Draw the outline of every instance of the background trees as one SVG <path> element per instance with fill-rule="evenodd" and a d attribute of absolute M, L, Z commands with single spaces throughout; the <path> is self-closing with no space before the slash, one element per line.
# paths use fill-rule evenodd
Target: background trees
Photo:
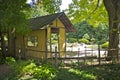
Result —
<path fill-rule="evenodd" d="M 80 33 L 79 35 L 83 36 L 87 31 L 87 35 L 88 33 L 91 39 L 92 37 L 91 42 L 92 40 L 95 41 L 97 43 L 99 42 L 97 41 L 98 39 L 100 43 L 102 43 L 106 41 L 108 38 L 108 29 L 107 27 L 108 23 L 107 18 L 108 20 L 107 10 L 106 12 L 103 2 L 102 4 L 102 0 L 100 0 L 99 4 L 97 0 L 73 0 L 73 1 L 69 6 L 69 8 L 67 12 L 69 17 L 74 24 L 81 23 L 79 22 L 86 21 L 87 25 L 86 26 L 81 24 L 81 26 L 85 26 L 84 27 L 84 29 L 81 29 L 81 32 L 79 28 L 78 34 L 79 33 Z M 81 28 L 83 27 L 79 27 Z M 106 40 L 104 40 L 105 38 Z M 77 29 L 78 31 L 78 28 Z"/>
<path fill-rule="evenodd" d="M 0 14 L 0 24 L 1 40 L 1 46 L 2 54 L 6 54 L 5 53 L 6 48 L 5 50 L 5 44 L 4 35 L 7 34 L 8 34 L 8 53 L 13 56 L 14 54 L 14 44 L 15 34 L 16 32 L 23 33 L 23 34 L 28 32 L 29 30 L 28 26 L 28 22 L 27 17 L 29 15 L 25 15 L 27 14 L 26 11 L 28 11 L 30 7 L 27 3 L 26 5 L 26 0 L 18 1 L 20 0 L 9 0 L 11 1 L 6 0 L 2 0 L 1 2 L 0 0 L 0 8 L 1 6 L 0 12 L 1 16 Z"/>
<path fill-rule="evenodd" d="M 95 27 L 99 26 L 100 23 L 106 23 L 107 26 L 108 24 L 108 20 L 109 22 L 109 34 L 108 32 L 109 36 L 109 51 L 108 55 L 113 59 L 113 57 L 117 57 L 118 60 L 119 47 L 118 49 L 119 41 L 119 32 L 120 30 L 119 25 L 120 15 L 119 17 L 120 11 L 120 1 L 118 0 L 73 0 L 73 4 L 72 2 L 69 6 L 68 14 L 72 21 L 75 23 L 79 21 L 81 21 L 86 20 L 87 22 Z M 104 34 L 103 32 L 102 34 Z"/>
<path fill-rule="evenodd" d="M 87 21 L 88 23 L 89 24 L 95 26 L 93 27 L 97 27 L 100 23 L 104 23 L 103 22 L 107 24 L 108 23 L 107 19 L 108 17 L 107 12 L 105 8 L 103 2 L 102 4 L 102 0 L 100 0 L 100 2 L 98 6 L 97 5 L 97 9 L 96 10 L 97 0 L 73 0 L 73 1 L 69 6 L 68 12 L 68 16 L 70 17 L 72 22 L 75 23 L 83 21 Z"/>
<path fill-rule="evenodd" d="M 0 0 L 0 8 L 1 6 L 0 13 L 1 13 L 0 18 L 0 31 L 1 52 L 4 57 L 5 52 L 6 54 L 5 42 L 4 37 L 6 33 L 8 37 L 8 52 L 10 56 L 15 56 L 15 42 L 16 36 L 15 38 L 15 33 L 25 34 L 29 32 L 30 30 L 28 26 L 29 26 L 29 18 L 31 18 L 43 15 L 52 13 L 59 12 L 60 8 L 59 7 L 61 4 L 61 0 L 38 0 L 36 3 L 35 0 L 32 0 L 32 1 L 31 5 L 26 3 L 26 0 L 21 0 L 23 1 L 17 0 L 9 0 L 11 1 L 6 0 L 2 0 L 1 2 Z"/>
<path fill-rule="evenodd" d="M 53 13 L 60 12 L 60 6 L 62 2 L 62 0 L 38 0 L 36 1 L 36 0 L 32 0 L 32 3 L 31 5 L 33 9 L 32 11 L 35 12 L 33 13 L 34 14 L 34 17 L 36 15 L 36 16 L 38 15 L 40 16 L 39 14 L 41 14 L 41 15 L 46 15 L 46 14 L 53 14 Z M 37 13 L 35 14 L 35 13 Z"/>
<path fill-rule="evenodd" d="M 105 24 L 104 26 L 108 25 L 108 19 L 109 21 L 109 47 L 110 51 L 109 52 L 109 56 L 117 56 L 118 58 L 118 54 L 119 34 L 120 29 L 119 27 L 119 23 L 120 15 L 119 17 L 120 11 L 120 1 L 118 0 L 81 0 L 73 0 L 73 4 L 72 2 L 69 6 L 68 13 L 68 15 L 73 23 L 76 25 L 79 25 L 77 24 L 83 21 L 84 21 L 88 22 L 86 23 L 93 26 L 94 27 L 99 27 L 101 24 L 102 22 L 102 25 Z M 1 47 L 4 54 L 4 38 L 1 36 L 4 36 L 3 32 L 8 32 L 9 34 L 9 41 L 8 39 L 9 43 L 7 44 L 11 45 L 12 37 L 14 37 L 10 35 L 11 34 L 12 34 L 15 32 L 25 33 L 29 31 L 28 24 L 28 18 L 30 18 L 28 13 L 29 13 L 30 6 L 27 3 L 26 5 L 26 0 L 18 1 L 10 0 L 12 1 L 10 1 L 4 0 L 0 1 L 0 8 L 1 6 L 0 14 L 1 12 L 0 19 L 0 23 L 1 41 L 3 46 Z M 33 5 L 35 9 L 34 10 L 32 6 L 34 16 L 32 14 L 33 18 L 35 16 L 36 17 L 39 12 L 40 14 L 39 10 L 43 9 L 43 15 L 45 10 L 46 14 L 50 14 L 61 11 L 60 10 L 61 0 L 38 0 L 36 3 L 35 0 L 31 0 L 33 1 Z M 77 38 L 77 41 L 79 41 L 79 38 L 84 35 L 85 35 L 83 30 L 82 32 L 84 33 L 79 34 L 79 30 L 77 33 L 72 35 L 73 37 Z M 98 35 L 98 33 L 95 33 L 93 30 L 93 33 L 91 32 L 92 35 L 91 36 L 88 32 L 90 38 L 94 38 L 94 34 L 94 33 Z M 101 32 L 100 34 L 102 33 L 102 36 L 104 36 L 102 29 L 103 28 L 98 28 Z M 100 37 L 95 38 L 99 40 L 102 39 L 101 35 L 98 36 Z M 38 13 L 34 13 L 38 8 L 39 8 Z M 11 50 L 13 49 L 9 49 L 7 50 Z M 11 51 L 8 52 L 12 53 Z"/>
<path fill-rule="evenodd" d="M 107 25 L 101 23 L 98 27 L 94 27 L 91 25 L 90 25 L 85 21 L 77 23 L 74 25 L 77 31 L 78 32 L 72 33 L 67 34 L 68 40 L 68 42 L 81 42 L 80 38 L 81 39 L 85 39 L 83 40 L 87 39 L 89 42 L 87 43 L 98 43 L 98 41 L 102 44 L 103 43 L 107 41 L 108 41 L 108 33 L 109 29 Z"/>

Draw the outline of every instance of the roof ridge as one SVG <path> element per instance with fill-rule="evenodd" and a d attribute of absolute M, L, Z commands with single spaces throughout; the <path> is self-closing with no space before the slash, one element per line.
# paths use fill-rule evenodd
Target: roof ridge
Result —
<path fill-rule="evenodd" d="M 64 12 L 58 12 L 60 13 L 55 13 L 42 16 L 40 16 L 32 18 L 30 19 L 35 19 L 39 18 L 46 17 L 54 15 L 58 15 L 58 17 L 62 15 Z"/>
<path fill-rule="evenodd" d="M 60 19 L 63 24 L 65 27 L 67 32 L 73 31 L 74 33 L 75 30 L 72 24 L 68 18 L 65 14 L 64 12 L 59 12 L 61 13 L 57 13 L 49 15 L 39 17 L 30 19 L 30 28 L 33 30 L 41 29 L 44 28 L 42 27 L 47 28 L 47 25 L 51 24 L 54 20 L 59 19 Z"/>

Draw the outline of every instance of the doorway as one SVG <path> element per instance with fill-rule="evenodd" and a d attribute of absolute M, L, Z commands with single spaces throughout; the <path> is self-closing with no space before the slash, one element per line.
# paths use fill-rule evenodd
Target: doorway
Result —
<path fill-rule="evenodd" d="M 50 53 L 51 58 L 52 57 L 55 57 L 55 53 L 59 53 L 59 28 L 51 28 L 50 30 L 50 34 L 47 34 L 51 37 L 48 38 L 47 45 L 47 49 Z"/>

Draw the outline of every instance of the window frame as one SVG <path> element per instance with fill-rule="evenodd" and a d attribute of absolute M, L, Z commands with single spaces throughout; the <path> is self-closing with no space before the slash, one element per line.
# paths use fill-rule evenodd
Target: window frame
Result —
<path fill-rule="evenodd" d="M 28 36 L 27 39 L 27 47 L 38 47 L 38 37 L 36 36 Z M 28 43 L 31 42 L 31 45 Z M 33 43 L 32 41 L 33 38 Z"/>

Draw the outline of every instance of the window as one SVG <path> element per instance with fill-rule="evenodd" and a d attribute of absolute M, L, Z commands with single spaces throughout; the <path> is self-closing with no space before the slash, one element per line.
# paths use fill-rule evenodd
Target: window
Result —
<path fill-rule="evenodd" d="M 30 36 L 29 38 L 28 36 L 27 42 L 27 46 L 33 47 L 37 47 L 38 45 L 38 38 L 35 36 Z"/>

